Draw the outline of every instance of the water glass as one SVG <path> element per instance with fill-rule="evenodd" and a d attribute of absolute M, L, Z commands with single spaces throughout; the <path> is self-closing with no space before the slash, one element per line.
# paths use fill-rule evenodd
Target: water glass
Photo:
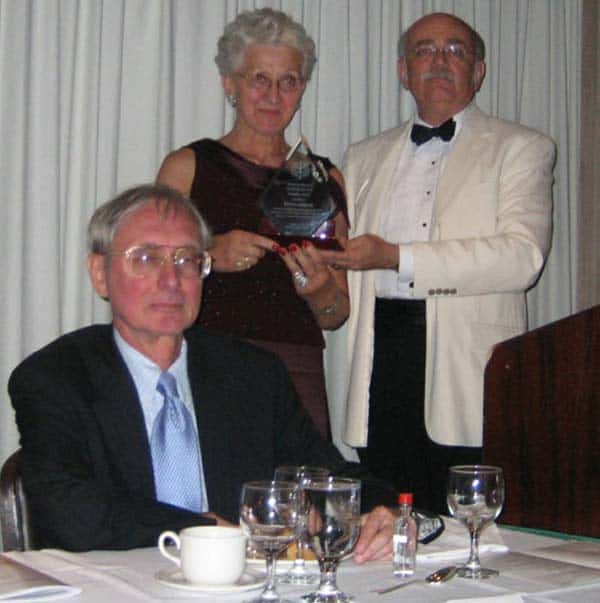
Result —
<path fill-rule="evenodd" d="M 310 603 L 348 603 L 353 601 L 352 597 L 339 590 L 336 580 L 337 567 L 341 559 L 352 551 L 359 537 L 360 531 L 360 500 L 361 484 L 359 480 L 330 477 L 322 480 L 313 480 L 303 489 L 308 509 L 308 514 L 305 527 L 307 542 L 318 560 L 321 574 L 319 586 L 316 592 L 303 596 L 304 600 Z"/>
<path fill-rule="evenodd" d="M 240 504 L 240 522 L 242 529 L 250 540 L 254 548 L 265 556 L 267 576 L 266 586 L 260 596 L 252 600 L 251 603 L 289 603 L 279 597 L 275 587 L 275 560 L 296 537 L 298 518 L 297 505 L 298 485 L 294 482 L 270 481 L 256 481 L 244 483 L 242 488 Z"/>
<path fill-rule="evenodd" d="M 274 478 L 280 480 L 295 481 L 299 486 L 299 528 L 296 543 L 295 559 L 292 566 L 288 572 L 278 578 L 279 582 L 291 584 L 309 584 L 317 582 L 318 575 L 307 568 L 305 560 L 305 552 L 308 546 L 305 537 L 306 533 L 304 527 L 308 513 L 303 490 L 312 480 L 327 478 L 330 474 L 329 469 L 322 467 L 288 465 L 276 467 Z"/>
<path fill-rule="evenodd" d="M 447 503 L 451 514 L 468 528 L 470 535 L 470 555 L 466 564 L 458 569 L 457 575 L 465 578 L 480 579 L 498 575 L 499 571 L 482 567 L 479 558 L 479 539 L 481 531 L 488 525 L 494 521 L 500 513 L 504 502 L 504 482 L 502 469 L 498 467 L 482 465 L 463 465 L 451 467 L 449 471 L 447 494 Z"/>

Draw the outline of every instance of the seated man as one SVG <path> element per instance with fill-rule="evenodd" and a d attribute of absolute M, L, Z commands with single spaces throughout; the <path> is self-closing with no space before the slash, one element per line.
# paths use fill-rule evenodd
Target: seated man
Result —
<path fill-rule="evenodd" d="M 153 546 L 164 529 L 179 530 L 190 525 L 237 522 L 241 484 L 247 480 L 270 479 L 279 464 L 327 465 L 334 473 L 360 476 L 359 468 L 346 463 L 334 447 L 323 440 L 297 400 L 283 365 L 270 354 L 242 342 L 191 328 L 200 309 L 203 277 L 210 271 L 210 258 L 205 252 L 210 237 L 203 220 L 188 200 L 167 187 L 148 185 L 130 189 L 97 209 L 88 227 L 88 271 L 96 292 L 111 303 L 113 325 L 93 325 L 65 335 L 27 358 L 10 376 L 9 391 L 16 413 L 24 459 L 23 476 L 39 546 L 77 550 Z M 378 506 L 363 518 L 363 529 L 355 556 L 358 562 L 390 555 L 393 513 Z M 363 488 L 365 508 L 394 501 L 391 491 L 375 481 Z"/>

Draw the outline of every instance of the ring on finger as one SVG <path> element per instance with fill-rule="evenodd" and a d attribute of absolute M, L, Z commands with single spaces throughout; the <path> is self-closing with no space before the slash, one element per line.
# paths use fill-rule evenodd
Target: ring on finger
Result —
<path fill-rule="evenodd" d="M 308 281 L 308 277 L 301 271 L 295 271 L 292 276 L 295 283 L 298 288 L 303 288 L 307 285 Z"/>

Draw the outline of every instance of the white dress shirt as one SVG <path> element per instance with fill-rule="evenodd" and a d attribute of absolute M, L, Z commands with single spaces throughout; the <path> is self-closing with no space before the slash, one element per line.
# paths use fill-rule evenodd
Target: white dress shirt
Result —
<path fill-rule="evenodd" d="M 375 277 L 377 297 L 415 299 L 412 292 L 412 282 L 414 278 L 414 268 L 411 242 L 429 241 L 433 208 L 437 192 L 438 183 L 445 167 L 447 157 L 461 129 L 464 110 L 454 116 L 456 124 L 454 137 L 449 141 L 444 141 L 440 138 L 436 137 L 419 146 L 412 142 L 405 147 L 399 158 L 389 198 L 390 202 L 382 212 L 381 221 L 377 234 L 390 243 L 399 244 L 399 258 L 398 271 L 390 270 L 377 270 Z M 433 127 L 416 116 L 414 123 Z"/>

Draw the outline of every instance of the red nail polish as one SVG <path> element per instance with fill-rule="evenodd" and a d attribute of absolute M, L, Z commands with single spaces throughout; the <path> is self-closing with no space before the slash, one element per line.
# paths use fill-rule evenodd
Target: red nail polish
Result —
<path fill-rule="evenodd" d="M 310 242 L 308 240 L 304 239 L 303 241 L 302 239 L 302 247 L 306 249 L 306 248 L 310 247 Z"/>
<path fill-rule="evenodd" d="M 272 246 L 272 251 L 276 252 L 278 253 L 280 249 L 279 245 L 276 243 L 275 242 Z"/>
<path fill-rule="evenodd" d="M 294 253 L 298 251 L 298 246 L 296 244 L 292 244 L 288 247 L 291 252 Z"/>
<path fill-rule="evenodd" d="M 277 253 L 282 257 L 286 255 L 287 254 L 287 250 L 283 247 L 279 246 L 275 246 L 277 247 Z"/>

